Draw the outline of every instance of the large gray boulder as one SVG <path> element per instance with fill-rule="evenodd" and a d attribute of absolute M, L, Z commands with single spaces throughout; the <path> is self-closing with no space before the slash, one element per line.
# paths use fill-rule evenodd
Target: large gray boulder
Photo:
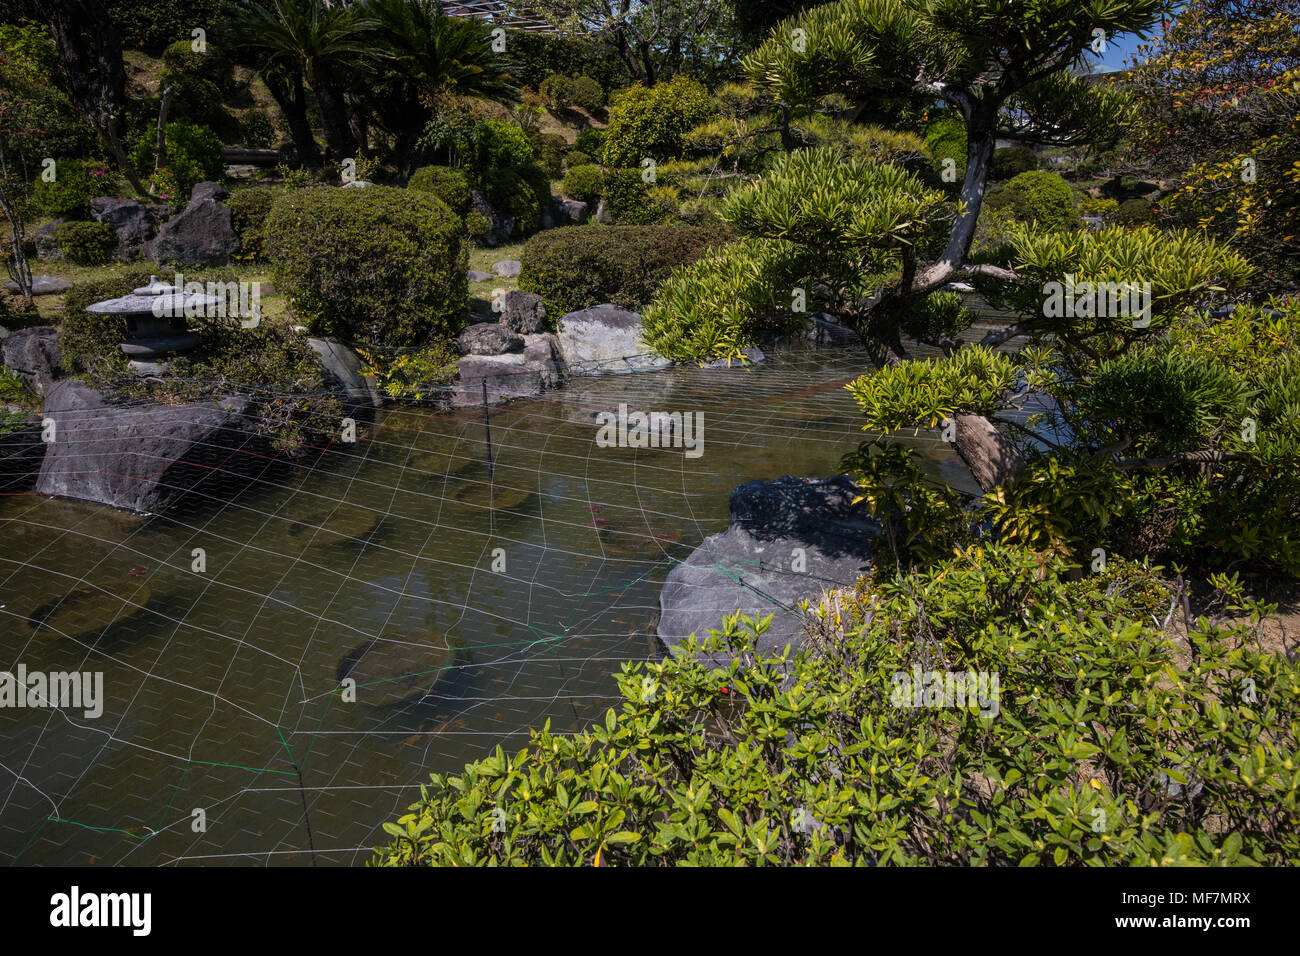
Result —
<path fill-rule="evenodd" d="M 522 265 L 519 260 L 508 259 L 506 260 L 500 260 L 492 264 L 492 270 L 495 275 L 507 278 L 517 277 L 521 271 Z"/>
<path fill-rule="evenodd" d="M 36 487 L 37 493 L 77 498 L 139 512 L 160 512 L 196 486 L 215 483 L 223 473 L 236 473 L 249 443 L 248 398 L 241 397 L 177 406 L 144 403 L 117 405 L 107 403 L 100 393 L 73 378 L 56 381 L 45 396 L 44 416 L 54 422 L 54 440 L 47 445 Z M 257 467 L 255 457 L 247 462 Z"/>
<path fill-rule="evenodd" d="M 0 345 L 4 364 L 12 373 L 38 394 L 45 395 L 48 389 L 63 373 L 59 331 L 53 326 L 35 326 L 17 331 L 5 337 Z"/>
<path fill-rule="evenodd" d="M 501 314 L 500 322 L 514 331 L 524 334 L 533 334 L 541 332 L 545 319 L 546 313 L 542 298 L 539 294 L 518 290 L 510 290 L 503 298 L 504 309 Z"/>
<path fill-rule="evenodd" d="M 589 210 L 589 204 L 578 200 L 564 198 L 557 196 L 551 196 L 543 215 L 543 228 L 549 228 L 580 224 L 586 220 Z"/>
<path fill-rule="evenodd" d="M 59 246 L 57 240 L 57 233 L 58 227 L 68 220 L 62 219 L 56 219 L 36 229 L 31 236 L 37 258 L 48 261 L 64 261 L 66 256 Z"/>
<path fill-rule="evenodd" d="M 465 355 L 458 363 L 458 379 L 451 391 L 451 403 L 457 407 L 480 406 L 486 397 L 488 404 L 497 404 L 514 399 L 535 397 L 548 388 L 558 385 L 561 379 L 558 345 L 552 334 L 524 335 L 523 351 L 494 355 Z"/>
<path fill-rule="evenodd" d="M 156 235 L 159 225 L 166 217 L 166 206 L 144 203 L 136 200 L 107 197 L 95 197 L 90 200 L 90 211 L 94 219 L 107 225 L 112 229 L 118 240 L 117 258 L 126 262 L 139 255 L 145 245 Z"/>
<path fill-rule="evenodd" d="M 489 247 L 494 247 L 508 240 L 513 230 L 515 222 L 514 218 L 498 211 L 484 195 L 476 190 L 471 190 L 471 209 L 480 212 L 487 220 L 489 224 L 489 230 L 483 241 Z"/>
<path fill-rule="evenodd" d="M 570 371 L 579 374 L 594 374 L 651 370 L 665 367 L 672 362 L 653 352 L 642 340 L 642 320 L 637 313 L 607 303 L 566 314 L 558 322 L 558 340 L 563 360 Z"/>
<path fill-rule="evenodd" d="M 229 198 L 229 192 L 221 183 L 213 181 L 202 181 L 192 187 L 190 202 L 194 202 L 203 199 L 211 199 L 215 201 L 219 201 Z"/>
<path fill-rule="evenodd" d="M 840 323 L 828 314 L 820 313 L 812 316 L 806 334 L 807 342 L 817 346 L 842 347 L 853 347 L 862 345 L 861 337 L 854 330 Z"/>
<path fill-rule="evenodd" d="M 462 355 L 492 356 L 523 351 L 525 345 L 524 338 L 505 325 L 498 323 L 485 322 L 470 325 L 457 336 L 455 343 Z"/>
<path fill-rule="evenodd" d="M 146 247 L 147 255 L 158 264 L 175 263 L 186 265 L 225 265 L 230 255 L 239 249 L 239 241 L 232 224 L 231 210 L 214 198 L 220 191 L 198 191 L 202 183 L 195 187 L 197 195 L 184 210 L 163 225 L 156 236 Z"/>
<path fill-rule="evenodd" d="M 345 391 L 350 402 L 378 407 L 383 405 L 383 398 L 375 386 L 364 375 L 360 358 L 352 349 L 333 338 L 322 338 L 308 337 L 307 342 L 315 353 L 324 373 L 328 385 Z"/>
<path fill-rule="evenodd" d="M 750 482 L 734 490 L 731 499 L 733 525 L 726 531 L 709 537 L 682 563 L 670 572 L 660 593 L 659 639 L 670 653 L 692 632 L 701 640 L 729 614 L 738 612 L 756 616 L 774 615 L 770 629 L 758 639 L 757 649 L 763 653 L 779 652 L 787 643 L 797 648 L 803 640 L 803 617 L 797 606 L 804 599 L 815 600 L 826 587 L 851 587 L 870 566 L 870 542 L 879 532 L 878 526 L 852 506 L 853 488 L 845 477 L 817 481 L 786 476 L 774 482 Z M 727 654 L 719 652 L 709 658 L 718 665 L 725 665 Z"/>

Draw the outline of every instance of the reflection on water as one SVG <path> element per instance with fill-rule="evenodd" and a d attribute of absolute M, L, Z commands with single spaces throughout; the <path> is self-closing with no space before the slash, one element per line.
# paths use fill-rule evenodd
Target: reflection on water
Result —
<path fill-rule="evenodd" d="M 217 474 L 172 514 L 142 518 L 86 504 L 17 493 L 0 497 L 0 670 L 103 671 L 106 700 L 101 718 L 42 708 L 0 709 L 0 860 L 25 864 L 312 863 L 359 863 L 386 837 L 378 827 L 413 801 L 430 771 L 453 771 L 498 745 L 520 748 L 527 728 L 550 719 L 556 732 L 576 731 L 610 706 L 620 664 L 652 655 L 659 583 L 702 539 L 728 525 L 728 493 L 745 480 L 833 474 L 840 456 L 864 438 L 844 382 L 865 368 L 865 356 L 791 353 L 748 370 L 687 370 L 576 381 L 539 399 L 491 410 L 491 467 L 480 409 L 453 414 L 390 412 L 357 445 L 336 445 L 275 466 L 232 493 Z M 704 413 L 704 455 L 688 460 L 680 449 L 597 448 L 595 415 L 623 402 L 634 408 Z M 949 449 L 927 435 L 917 439 L 940 476 L 965 481 Z M 355 701 L 339 689 L 346 676 L 355 681 Z M 202 549 L 206 568 L 195 572 L 195 549 Z"/>

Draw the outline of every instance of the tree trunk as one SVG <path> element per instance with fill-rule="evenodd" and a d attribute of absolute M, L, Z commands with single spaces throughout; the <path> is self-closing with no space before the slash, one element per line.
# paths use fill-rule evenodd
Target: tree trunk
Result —
<path fill-rule="evenodd" d="M 937 261 L 919 273 L 913 287 L 917 291 L 930 289 L 946 281 L 951 274 L 964 263 L 972 242 L 985 191 L 990 164 L 996 141 L 996 108 L 978 104 L 967 119 L 967 165 L 960 196 L 966 208 L 954 223 L 947 246 Z"/>
<path fill-rule="evenodd" d="M 312 88 L 320 111 L 327 156 L 337 162 L 347 158 L 354 158 L 356 154 L 356 143 L 348 120 L 343 91 L 333 82 L 333 78 L 316 69 L 311 78 Z"/>
<path fill-rule="evenodd" d="M 320 152 L 311 130 L 307 115 L 305 90 L 300 74 L 289 78 L 272 70 L 265 70 L 263 78 L 272 97 L 276 102 L 286 120 L 299 162 L 312 167 L 319 167 L 322 163 Z"/>
<path fill-rule="evenodd" d="M 46 0 L 45 18 L 51 29 L 57 52 L 67 80 L 69 93 L 75 105 L 82 111 L 133 187 L 142 196 L 149 193 L 127 160 L 121 137 L 126 85 L 121 36 L 104 3 L 90 0 Z"/>
<path fill-rule="evenodd" d="M 983 416 L 970 414 L 958 414 L 955 420 L 957 453 L 971 470 L 976 482 L 983 491 L 988 492 L 997 486 L 1012 481 L 1023 470 L 1025 463 L 1017 448 L 1000 433 L 992 421 Z"/>

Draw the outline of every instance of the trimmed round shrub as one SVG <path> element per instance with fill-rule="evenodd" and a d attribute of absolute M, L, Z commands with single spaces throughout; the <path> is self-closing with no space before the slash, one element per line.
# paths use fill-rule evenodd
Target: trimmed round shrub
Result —
<path fill-rule="evenodd" d="M 598 157 L 603 155 L 604 148 L 605 132 L 603 128 L 592 127 L 582 131 L 576 137 L 573 148 L 593 157 Z"/>
<path fill-rule="evenodd" d="M 231 211 L 233 228 L 240 240 L 241 246 L 239 259 L 258 260 L 265 258 L 263 228 L 275 198 L 284 191 L 284 187 L 267 185 L 252 185 L 234 188 L 224 203 Z"/>
<path fill-rule="evenodd" d="M 944 159 L 951 159 L 955 162 L 957 175 L 959 179 L 965 175 L 967 155 L 967 136 L 964 121 L 954 112 L 941 112 L 925 126 L 924 143 L 934 160 L 937 169 L 942 172 Z"/>
<path fill-rule="evenodd" d="M 57 243 L 69 260 L 76 264 L 87 265 L 101 264 L 109 260 L 117 244 L 116 236 L 110 227 L 103 223 L 74 221 L 64 223 L 59 226 L 56 235 Z"/>
<path fill-rule="evenodd" d="M 565 162 L 566 168 L 572 169 L 578 166 L 591 165 L 599 165 L 593 157 L 582 150 L 576 149 L 571 149 L 565 157 Z"/>
<path fill-rule="evenodd" d="M 539 87 L 539 92 L 550 100 L 558 110 L 562 110 L 570 105 L 573 82 L 571 78 L 560 74 L 552 74 L 544 79 Z"/>
<path fill-rule="evenodd" d="M 601 197 L 604 189 L 604 178 L 601 168 L 595 165 L 581 165 L 571 167 L 565 175 L 562 184 L 563 194 L 574 199 L 589 203 L 593 203 Z"/>
<path fill-rule="evenodd" d="M 995 180 L 1005 180 L 1024 172 L 1038 169 L 1038 158 L 1034 151 L 1027 147 L 1017 146 L 998 149 L 994 152 L 990 166 L 989 177 Z"/>
<path fill-rule="evenodd" d="M 679 73 L 667 81 L 647 87 L 637 83 L 617 93 L 614 98 L 605 135 L 603 160 L 608 167 L 638 167 L 644 158 L 667 159 L 680 157 L 684 151 L 684 138 L 687 132 L 707 119 L 712 111 L 712 101 L 706 88 L 695 79 Z"/>
<path fill-rule="evenodd" d="M 287 191 L 276 199 L 264 227 L 267 253 L 273 263 L 277 288 L 288 296 L 295 311 L 314 334 L 334 335 L 346 341 L 392 347 L 416 346 L 456 333 L 463 326 L 467 304 L 467 250 L 462 240 L 464 224 L 444 202 L 429 194 L 382 186 L 359 189 L 319 187 Z"/>
<path fill-rule="evenodd" d="M 520 289 L 541 294 L 548 314 L 556 319 L 569 312 L 606 302 L 633 310 L 652 300 L 658 289 L 676 267 L 698 260 L 709 250 L 727 242 L 727 234 L 719 229 L 690 226 L 616 226 L 584 225 L 547 230 L 529 240 L 521 254 Z"/>
<path fill-rule="evenodd" d="M 407 185 L 409 189 L 431 194 L 440 199 L 459 216 L 465 216 L 470 208 L 470 186 L 464 173 L 458 169 L 442 166 L 427 166 L 419 169 L 412 175 Z"/>
<path fill-rule="evenodd" d="M 988 202 L 992 208 L 1008 208 L 1019 221 L 1034 223 L 1049 229 L 1071 228 L 1080 224 L 1070 185 L 1058 174 L 1042 170 L 1019 173 L 1000 189 L 990 195 Z"/>
<path fill-rule="evenodd" d="M 523 166 L 533 162 L 534 157 L 533 146 L 523 128 L 500 120 L 488 119 L 481 122 L 478 133 L 478 169 L 485 171 Z"/>
<path fill-rule="evenodd" d="M 1140 225 L 1154 222 L 1157 217 L 1151 202 L 1140 198 L 1132 198 L 1118 205 L 1112 216 L 1113 221 L 1118 224 L 1127 225 Z"/>
<path fill-rule="evenodd" d="M 540 229 L 542 212 L 549 195 L 549 180 L 544 171 L 532 164 L 516 168 L 487 171 L 483 176 L 484 194 L 494 208 L 515 220 L 511 238 L 525 238 Z"/>
<path fill-rule="evenodd" d="M 570 102 L 578 108 L 589 113 L 594 113 L 605 105 L 605 95 L 604 91 L 598 82 L 590 77 L 580 76 L 572 80 L 569 89 Z"/>

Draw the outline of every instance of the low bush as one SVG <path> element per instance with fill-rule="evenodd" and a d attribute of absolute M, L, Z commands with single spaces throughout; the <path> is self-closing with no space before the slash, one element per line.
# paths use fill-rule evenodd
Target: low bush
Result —
<path fill-rule="evenodd" d="M 1059 175 L 1045 170 L 1035 170 L 1018 174 L 1003 186 L 990 192 L 986 200 L 991 208 L 1008 208 L 1018 221 L 1036 224 L 1046 229 L 1064 229 L 1079 226 L 1079 219 L 1070 185 Z"/>
<path fill-rule="evenodd" d="M 209 127 L 187 122 L 169 122 L 165 128 L 167 162 L 161 176 L 155 173 L 156 136 L 153 130 L 144 130 L 134 141 L 131 153 L 131 163 L 140 174 L 154 176 L 161 193 L 172 205 L 182 205 L 187 201 L 193 187 L 197 182 L 222 179 L 224 171 L 221 140 Z"/>
<path fill-rule="evenodd" d="M 1081 216 L 1093 216 L 1106 217 L 1113 216 L 1119 205 L 1115 199 L 1094 197 L 1089 195 L 1079 200 L 1076 208 Z"/>
<path fill-rule="evenodd" d="M 533 146 L 526 132 L 518 126 L 500 120 L 488 119 L 482 121 L 478 129 L 477 144 L 478 162 L 476 168 L 482 172 L 519 167 L 532 163 L 534 159 Z"/>
<path fill-rule="evenodd" d="M 268 115 L 260 109 L 250 109 L 240 120 L 239 126 L 242 143 L 247 147 L 264 148 L 272 147 L 276 140 L 276 127 Z"/>
<path fill-rule="evenodd" d="M 116 235 L 108 225 L 98 222 L 86 222 L 74 221 L 60 224 L 55 237 L 59 247 L 71 262 L 82 265 L 93 265 L 105 263 L 110 260 L 117 243 Z"/>
<path fill-rule="evenodd" d="M 231 210 L 233 228 L 241 243 L 239 259 L 251 261 L 265 259 L 263 227 L 275 198 L 284 191 L 284 187 L 265 185 L 237 186 L 223 203 Z"/>
<path fill-rule="evenodd" d="M 1036 153 L 1028 147 L 1017 146 L 996 149 L 991 160 L 989 178 L 993 180 L 1008 180 L 1021 173 L 1038 169 L 1038 158 Z"/>
<path fill-rule="evenodd" d="M 335 335 L 347 341 L 395 347 L 415 346 L 456 333 L 464 323 L 467 300 L 467 251 L 462 240 L 464 224 L 444 202 L 430 195 L 380 185 L 361 189 L 321 187 L 287 191 L 276 199 L 264 227 L 267 255 L 274 264 L 277 288 L 288 296 L 294 309 L 313 333 Z"/>
<path fill-rule="evenodd" d="M 605 92 L 599 83 L 590 77 L 580 76 L 573 79 L 569 91 L 570 102 L 578 108 L 589 113 L 595 113 L 605 105 Z"/>
<path fill-rule="evenodd" d="M 1151 202 L 1141 198 L 1132 198 L 1118 204 L 1112 216 L 1113 221 L 1118 224 L 1129 225 L 1137 225 L 1151 223 L 1155 221 L 1157 217 Z"/>
<path fill-rule="evenodd" d="M 535 728 L 526 747 L 511 755 L 500 748 L 454 775 L 435 774 L 409 813 L 383 826 L 390 838 L 370 862 L 383 865 L 855 865 L 1075 866 L 1294 865 L 1300 858 L 1300 814 L 1292 797 L 1300 735 L 1300 664 L 1257 648 L 1252 621 L 1225 612 L 1246 605 L 1253 614 L 1271 611 L 1230 592 L 1218 595 L 1220 611 L 1192 623 L 1188 642 L 1174 641 L 1154 621 L 1166 615 L 1172 595 L 1150 570 L 1120 559 L 1077 582 L 1068 563 L 1024 548 L 978 547 L 897 581 L 868 579 L 809 608 L 808 636 L 803 650 L 755 651 L 756 638 L 769 623 L 732 615 L 701 641 L 693 636 L 661 661 L 624 664 L 617 679 L 622 699 L 601 721 L 572 736 Z"/>
<path fill-rule="evenodd" d="M 599 157 L 603 156 L 605 136 L 605 128 L 592 127 L 582 131 L 576 137 L 573 148 L 581 151 L 593 157 Z"/>
<path fill-rule="evenodd" d="M 531 235 L 540 228 L 542 212 L 549 194 L 549 180 L 541 169 L 531 165 L 518 168 L 492 170 L 484 173 L 482 179 L 486 197 L 495 209 L 515 220 L 511 237 L 521 239 Z"/>
<path fill-rule="evenodd" d="M 641 169 L 606 169 L 603 196 L 608 210 L 618 223 L 636 225 L 660 223 L 669 218 L 670 212 L 655 201 L 651 192 L 652 186 L 644 181 Z"/>
<path fill-rule="evenodd" d="M 459 216 L 464 216 L 468 213 L 470 205 L 470 186 L 465 174 L 459 169 L 440 166 L 427 166 L 419 169 L 411 176 L 406 188 L 431 194 L 444 202 Z"/>
<path fill-rule="evenodd" d="M 593 165 L 571 166 L 563 178 L 562 189 L 564 195 L 583 202 L 594 203 L 601 197 L 604 189 L 604 177 L 600 167 Z"/>
<path fill-rule="evenodd" d="M 482 245 L 486 240 L 491 230 L 491 223 L 485 215 L 477 209 L 470 209 L 465 218 L 466 233 L 471 242 L 477 245 Z"/>
<path fill-rule="evenodd" d="M 688 226 L 607 226 L 585 225 L 550 229 L 529 240 L 520 256 L 522 265 L 518 288 L 541 294 L 549 317 L 556 319 L 569 312 L 607 302 L 634 310 L 653 299 L 658 288 L 678 265 L 691 262 L 726 241 L 726 234 L 720 230 Z"/>
<path fill-rule="evenodd" d="M 534 150 L 535 164 L 543 170 L 550 179 L 559 179 L 569 147 L 565 138 L 557 133 L 543 133 L 539 131 L 533 133 L 530 137 Z"/>
<path fill-rule="evenodd" d="M 591 165 L 599 165 L 594 158 L 585 152 L 576 148 L 569 151 L 565 157 L 565 165 L 568 170 L 578 166 Z"/>

